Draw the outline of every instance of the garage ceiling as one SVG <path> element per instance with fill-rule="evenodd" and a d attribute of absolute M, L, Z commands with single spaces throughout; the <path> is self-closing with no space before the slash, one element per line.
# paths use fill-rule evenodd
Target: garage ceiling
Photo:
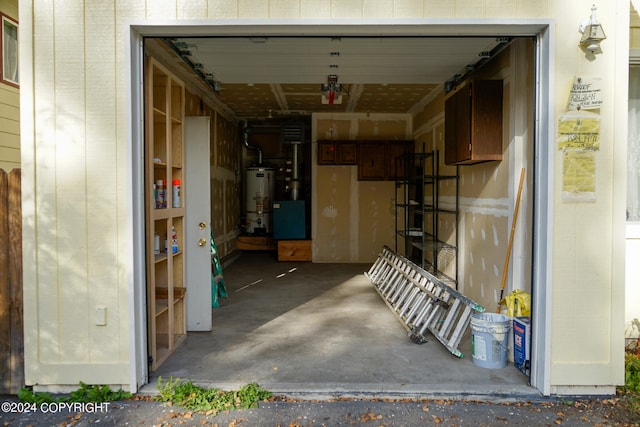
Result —
<path fill-rule="evenodd" d="M 166 61 L 169 52 L 176 65 L 187 66 L 200 85 L 205 84 L 211 89 L 212 95 L 238 119 L 253 119 L 327 112 L 408 113 L 437 87 L 457 75 L 464 75 L 487 59 L 488 54 L 494 53 L 506 44 L 506 40 L 492 37 L 178 37 L 154 40 L 164 52 Z M 328 83 L 329 75 L 337 76 L 337 82 L 342 88 L 340 103 L 329 103 L 321 97 L 321 86 Z"/>

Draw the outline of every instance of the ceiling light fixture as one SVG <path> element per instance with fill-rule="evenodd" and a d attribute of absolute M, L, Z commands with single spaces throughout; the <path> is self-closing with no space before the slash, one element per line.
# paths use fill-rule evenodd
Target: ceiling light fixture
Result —
<path fill-rule="evenodd" d="M 331 105 L 336 104 L 342 104 L 342 85 L 338 83 L 338 76 L 335 74 L 330 74 L 327 79 L 327 83 L 321 85 L 321 98 L 322 104 L 327 104 Z"/>

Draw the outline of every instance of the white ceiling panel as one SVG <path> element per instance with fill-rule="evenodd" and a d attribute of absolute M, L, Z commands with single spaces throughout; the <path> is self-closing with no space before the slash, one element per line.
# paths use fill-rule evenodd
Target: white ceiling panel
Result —
<path fill-rule="evenodd" d="M 375 37 L 348 36 L 298 37 L 287 36 L 265 37 L 183 37 L 159 39 L 148 38 L 145 47 L 180 72 L 187 68 L 191 70 L 188 78 L 202 82 L 207 74 L 211 81 L 199 87 L 218 88 L 209 95 L 239 119 L 270 117 L 274 115 L 306 114 L 330 111 L 337 112 L 408 113 L 438 86 L 455 76 L 467 72 L 466 67 L 486 60 L 480 54 L 486 52 L 496 52 L 507 43 L 493 36 L 471 37 L 417 37 L 413 36 Z M 336 75 L 343 90 L 340 104 L 327 105 L 322 103 L 320 85 L 326 84 L 329 75 Z M 195 63 L 199 67 L 193 71 Z"/>
<path fill-rule="evenodd" d="M 465 65 L 478 62 L 480 52 L 491 51 L 497 44 L 495 38 L 441 38 L 427 37 L 423 38 L 407 37 L 380 38 L 362 37 L 311 37 L 227 38 L 214 37 L 210 38 L 177 38 L 173 44 L 190 53 L 188 59 L 193 63 L 202 64 L 204 73 L 212 73 L 220 83 L 325 83 L 329 74 L 337 74 L 341 83 L 431 84 L 443 82 L 454 74 L 462 71 Z"/>

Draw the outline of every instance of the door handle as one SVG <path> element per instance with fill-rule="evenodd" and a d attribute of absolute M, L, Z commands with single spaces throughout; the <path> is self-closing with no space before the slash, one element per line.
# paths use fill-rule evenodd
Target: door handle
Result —
<path fill-rule="evenodd" d="M 204 222 L 200 222 L 198 225 L 199 229 L 202 230 L 206 228 L 206 223 Z"/>
<path fill-rule="evenodd" d="M 200 240 L 199 238 L 198 245 L 201 247 L 205 246 L 206 242 L 206 239 L 202 238 Z"/>

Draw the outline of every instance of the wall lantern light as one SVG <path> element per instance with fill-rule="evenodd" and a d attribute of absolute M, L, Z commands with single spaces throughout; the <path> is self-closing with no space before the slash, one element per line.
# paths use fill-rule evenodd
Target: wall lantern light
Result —
<path fill-rule="evenodd" d="M 600 42 L 607 38 L 602 27 L 598 21 L 596 15 L 596 8 L 594 4 L 591 9 L 592 12 L 590 18 L 588 18 L 581 23 L 579 29 L 582 34 L 580 45 L 584 47 L 588 52 L 595 53 L 600 50 Z"/>

